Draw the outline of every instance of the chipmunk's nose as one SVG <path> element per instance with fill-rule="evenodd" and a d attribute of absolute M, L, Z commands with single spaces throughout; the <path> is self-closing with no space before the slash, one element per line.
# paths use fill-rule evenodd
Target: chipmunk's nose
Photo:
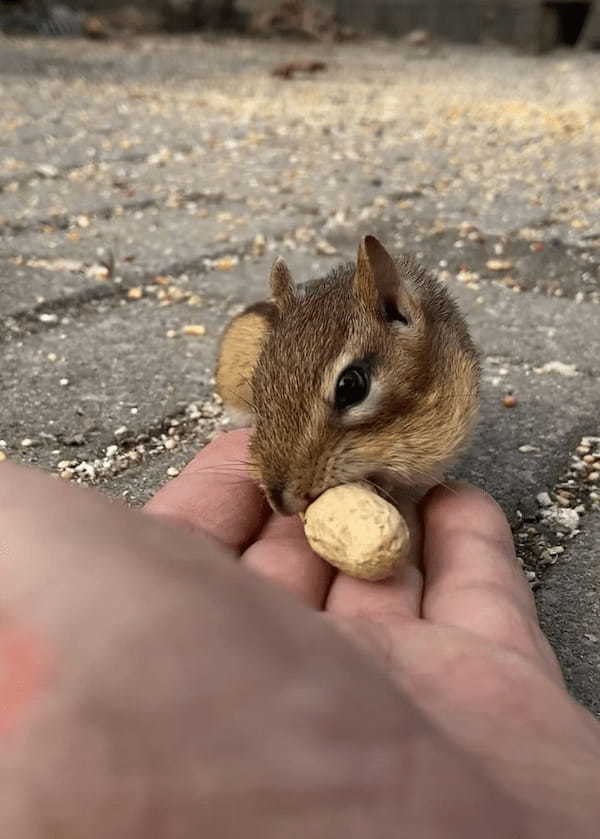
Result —
<path fill-rule="evenodd" d="M 272 508 L 281 515 L 292 515 L 299 512 L 304 512 L 310 503 L 310 496 L 306 494 L 298 496 L 288 490 L 284 483 L 267 486 L 267 498 Z"/>

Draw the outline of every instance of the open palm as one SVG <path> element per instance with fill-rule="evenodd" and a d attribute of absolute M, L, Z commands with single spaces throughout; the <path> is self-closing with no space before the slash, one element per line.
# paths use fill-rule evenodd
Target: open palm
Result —
<path fill-rule="evenodd" d="M 508 764 L 526 776 L 535 755 L 521 749 L 522 737 L 531 740 L 531 725 L 535 726 L 541 750 L 545 731 L 556 727 L 555 709 L 594 728 L 594 724 L 575 703 L 565 701 L 564 685 L 556 659 L 538 625 L 533 598 L 515 557 L 510 528 L 501 510 L 488 495 L 468 485 L 432 491 L 421 506 L 425 536 L 422 568 L 406 567 L 392 581 L 369 583 L 338 574 L 309 548 L 298 517 L 281 517 L 270 512 L 256 485 L 241 468 L 247 456 L 247 431 L 223 434 L 195 458 L 177 479 L 160 491 L 147 506 L 147 511 L 179 521 L 187 527 L 207 530 L 237 553 L 239 560 L 293 595 L 315 611 L 315 620 L 330 620 L 365 651 L 437 727 L 441 728 L 462 747 L 476 755 L 491 735 L 497 752 L 493 770 L 501 773 Z"/>

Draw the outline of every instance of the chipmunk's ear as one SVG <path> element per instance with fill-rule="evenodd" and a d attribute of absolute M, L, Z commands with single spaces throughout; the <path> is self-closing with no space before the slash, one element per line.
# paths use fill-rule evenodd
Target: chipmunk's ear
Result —
<path fill-rule="evenodd" d="M 363 237 L 358 247 L 357 264 L 354 285 L 357 296 L 372 310 L 382 313 L 387 320 L 407 324 L 410 307 L 410 298 L 404 282 L 392 257 L 375 236 L 369 235 Z"/>
<path fill-rule="evenodd" d="M 292 304 L 296 296 L 296 291 L 294 282 L 288 267 L 282 257 L 278 257 L 271 270 L 270 279 L 271 292 L 272 298 L 281 313 Z"/>

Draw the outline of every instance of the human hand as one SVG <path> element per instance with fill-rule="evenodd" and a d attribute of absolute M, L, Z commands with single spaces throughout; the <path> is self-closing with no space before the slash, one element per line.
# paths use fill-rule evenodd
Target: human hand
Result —
<path fill-rule="evenodd" d="M 338 577 L 308 550 L 298 522 L 272 516 L 244 470 L 246 434 L 233 432 L 212 443 L 140 512 L 7 462 L 0 469 L 0 738 L 0 835 L 18 839 L 101 839 L 186 839 L 198 836 L 279 839 L 398 837 L 437 839 L 596 837 L 600 749 L 596 723 L 565 693 L 555 662 L 536 626 L 530 596 L 511 557 L 506 527 L 494 504 L 476 492 L 433 495 L 425 509 L 427 536 L 424 584 L 413 570 L 390 583 L 369 584 Z M 431 564 L 435 533 L 450 567 Z M 474 569 L 468 548 L 479 549 L 479 566 Z"/>
<path fill-rule="evenodd" d="M 308 547 L 299 518 L 281 518 L 268 510 L 255 485 L 244 478 L 247 438 L 243 431 L 221 437 L 195 459 L 179 477 L 155 496 L 146 509 L 158 515 L 172 516 L 192 527 L 203 527 L 239 553 L 241 562 L 295 596 L 315 612 L 315 618 L 329 620 L 372 658 L 438 730 L 478 763 L 487 778 L 514 797 L 531 832 L 522 835 L 563 836 L 560 819 L 564 819 L 565 829 L 578 810 L 580 837 L 600 816 L 597 794 L 600 782 L 600 730 L 596 721 L 567 695 L 558 663 L 538 624 L 533 596 L 516 559 L 510 529 L 502 511 L 489 496 L 467 484 L 433 490 L 422 504 L 424 539 L 422 570 L 408 565 L 391 581 L 370 583 L 337 574 Z M 565 776 L 578 777 L 577 789 L 564 786 Z M 577 807 L 573 795 L 581 796 Z"/>

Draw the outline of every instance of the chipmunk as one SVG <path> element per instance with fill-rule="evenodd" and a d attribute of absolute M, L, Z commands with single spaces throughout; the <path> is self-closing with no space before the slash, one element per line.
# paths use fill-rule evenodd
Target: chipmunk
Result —
<path fill-rule="evenodd" d="M 340 265 L 323 278 L 296 286 L 284 261 L 279 257 L 271 270 L 271 299 L 251 305 L 229 323 L 223 335 L 216 370 L 217 390 L 236 425 L 254 425 L 250 446 L 253 473 L 259 480 L 273 509 L 282 514 L 300 513 L 326 489 L 340 484 L 364 480 L 385 491 L 390 485 L 415 501 L 443 478 L 444 472 L 462 450 L 478 412 L 479 361 L 463 317 L 443 286 L 407 257 L 395 261 L 378 239 L 368 235 L 361 240 L 355 264 Z"/>

